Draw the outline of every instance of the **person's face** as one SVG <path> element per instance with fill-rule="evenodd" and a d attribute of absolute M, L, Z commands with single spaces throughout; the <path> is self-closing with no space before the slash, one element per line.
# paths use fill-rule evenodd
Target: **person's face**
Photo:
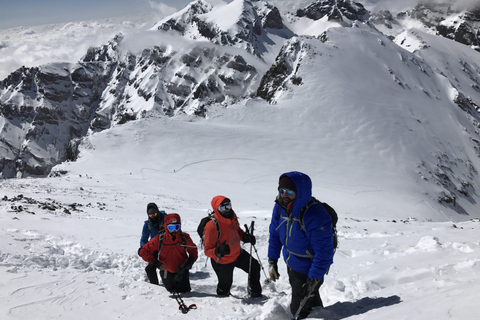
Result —
<path fill-rule="evenodd" d="M 293 201 L 296 197 L 296 193 L 292 190 L 281 188 L 279 188 L 278 191 L 279 191 L 279 195 L 284 204 L 287 204 Z"/>
<path fill-rule="evenodd" d="M 228 216 L 232 208 L 231 202 L 229 201 L 224 201 L 219 205 L 218 210 L 223 216 Z"/>
<path fill-rule="evenodd" d="M 180 230 L 180 224 L 170 224 L 168 225 L 167 226 L 167 230 L 172 234 L 174 234 Z"/>

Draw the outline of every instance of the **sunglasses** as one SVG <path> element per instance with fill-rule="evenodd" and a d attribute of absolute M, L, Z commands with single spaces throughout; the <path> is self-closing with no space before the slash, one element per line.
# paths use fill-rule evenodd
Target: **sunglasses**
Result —
<path fill-rule="evenodd" d="M 296 193 L 292 190 L 281 188 L 280 188 L 278 189 L 279 193 L 283 195 L 284 193 L 288 195 L 292 195 Z"/>
<path fill-rule="evenodd" d="M 149 217 L 152 218 L 156 217 L 157 216 L 157 212 L 152 213 L 148 214 Z"/>
<path fill-rule="evenodd" d="M 229 210 L 232 208 L 231 202 L 226 202 L 228 203 L 222 203 L 218 208 L 219 211 L 222 212 Z"/>
<path fill-rule="evenodd" d="M 171 224 L 167 225 L 167 227 L 168 231 L 172 232 L 174 231 L 178 231 L 180 228 L 180 224 Z"/>

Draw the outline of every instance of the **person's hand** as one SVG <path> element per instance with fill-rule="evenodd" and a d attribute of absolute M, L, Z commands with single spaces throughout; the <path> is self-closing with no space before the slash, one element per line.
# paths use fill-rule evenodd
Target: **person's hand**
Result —
<path fill-rule="evenodd" d="M 140 250 L 143 248 L 141 247 L 140 247 L 137 252 L 137 253 L 140 257 Z"/>
<path fill-rule="evenodd" d="M 226 240 L 224 240 L 224 241 L 220 246 L 215 249 L 215 255 L 220 258 L 226 255 L 230 254 L 230 248 L 228 244 L 226 244 Z"/>
<path fill-rule="evenodd" d="M 270 280 L 274 282 L 279 279 L 278 266 L 277 261 L 279 260 L 273 259 L 268 259 L 269 267 L 269 272 Z"/>
<path fill-rule="evenodd" d="M 166 270 L 165 269 L 165 266 L 160 261 L 156 259 L 156 260 L 153 261 L 153 264 L 154 266 L 162 271 Z"/>
<path fill-rule="evenodd" d="M 195 261 L 195 258 L 193 256 L 189 256 L 189 257 L 186 262 L 185 262 L 183 266 L 185 267 L 185 270 L 190 270 L 192 267 Z"/>
<path fill-rule="evenodd" d="M 186 264 L 177 267 L 177 273 L 174 278 L 176 282 L 180 282 L 183 279 L 185 271 L 186 272 L 188 272 L 186 268 Z"/>
<path fill-rule="evenodd" d="M 312 279 L 308 278 L 306 282 L 303 286 L 305 289 L 305 296 L 308 296 L 313 295 L 316 288 L 319 283 L 319 280 L 316 278 Z"/>
<path fill-rule="evenodd" d="M 243 240 L 244 243 L 252 243 L 250 244 L 254 245 L 256 244 L 256 240 L 255 236 L 249 233 L 245 233 L 242 240 Z"/>

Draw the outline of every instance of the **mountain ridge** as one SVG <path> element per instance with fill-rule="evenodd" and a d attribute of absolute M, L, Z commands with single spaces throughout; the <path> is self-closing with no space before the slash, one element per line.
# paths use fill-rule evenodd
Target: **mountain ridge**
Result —
<path fill-rule="evenodd" d="M 83 136 L 147 117 L 170 117 L 185 114 L 209 118 L 210 110 L 218 106 L 224 108 L 249 99 L 264 99 L 274 106 L 283 104 L 307 87 L 313 92 L 320 87 L 331 100 L 349 103 L 342 95 L 355 99 L 367 95 L 355 110 L 358 118 L 349 120 L 351 130 L 360 133 L 370 127 L 368 102 L 381 114 L 385 111 L 378 107 L 390 99 L 380 93 L 388 87 L 399 96 L 393 102 L 409 122 L 402 125 L 385 112 L 385 121 L 392 126 L 405 126 L 404 138 L 390 137 L 395 143 L 394 150 L 379 130 L 377 144 L 383 150 L 380 155 L 401 166 L 400 160 L 395 160 L 395 149 L 405 152 L 410 148 L 402 139 L 415 146 L 415 134 L 421 134 L 426 141 L 433 136 L 431 149 L 417 155 L 406 153 L 402 156 L 417 162 L 417 168 L 402 168 L 418 175 L 418 184 L 435 184 L 436 193 L 428 196 L 458 213 L 466 212 L 459 200 L 475 203 L 478 187 L 478 161 L 480 146 L 478 106 L 480 102 L 478 78 L 479 68 L 475 61 L 475 42 L 463 43 L 463 47 L 456 46 L 452 62 L 461 59 L 460 65 L 442 61 L 440 52 L 434 54 L 438 61 L 422 53 L 431 52 L 435 46 L 446 41 L 434 41 L 437 28 L 423 20 L 424 30 L 403 28 L 401 23 L 416 14 L 399 15 L 386 20 L 387 12 L 382 13 L 383 20 L 377 15 L 370 15 L 361 4 L 351 1 L 341 1 L 343 10 L 336 11 L 338 1 L 316 1 L 295 15 L 282 16 L 276 8 L 263 1 L 235 1 L 222 7 L 237 12 L 238 21 L 228 21 L 233 28 L 224 30 L 225 22 L 215 22 L 214 7 L 204 0 L 198 0 L 178 13 L 161 20 L 147 34 L 158 43 L 147 46 L 135 53 L 125 49 L 129 41 L 137 40 L 120 35 L 104 46 L 90 49 L 76 65 L 61 64 L 19 69 L 0 83 L 0 105 L 3 118 L 1 148 L 10 151 L 2 159 L 2 177 L 46 176 L 56 164 L 77 158 L 79 145 Z M 441 126 L 430 123 L 424 111 L 437 112 L 436 104 L 442 105 L 442 122 L 451 116 L 458 120 L 448 131 L 451 135 L 443 135 Z M 340 40 L 342 36 L 369 42 L 371 47 L 351 48 Z M 422 108 L 409 106 L 404 97 L 405 93 L 426 105 Z M 319 26 L 311 35 L 299 32 L 301 25 L 307 24 Z M 363 74 L 358 67 L 368 64 L 376 78 Z M 321 73 L 313 79 L 306 65 Z M 338 141 L 353 139 L 349 134 L 341 134 Z M 316 20 L 307 18 L 322 9 Z M 454 142 L 465 146 L 461 148 L 447 145 Z M 313 98 L 312 105 L 319 104 L 318 99 Z M 355 109 L 346 108 L 346 115 Z M 360 60 L 358 65 L 349 61 Z M 346 65 L 350 72 L 343 72 Z M 365 80 L 372 84 L 366 87 Z"/>

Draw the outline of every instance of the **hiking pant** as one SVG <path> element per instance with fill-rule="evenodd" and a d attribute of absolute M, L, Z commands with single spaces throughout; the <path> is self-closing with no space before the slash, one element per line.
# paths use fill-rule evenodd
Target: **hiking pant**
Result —
<path fill-rule="evenodd" d="M 150 283 L 158 285 L 159 283 L 158 277 L 157 274 L 157 268 L 152 264 L 148 264 L 145 270 L 147 274 L 148 280 L 149 278 Z"/>
<path fill-rule="evenodd" d="M 179 293 L 190 292 L 191 290 L 190 282 L 189 278 L 189 274 L 188 270 L 184 273 L 182 278 L 180 281 L 176 281 L 174 277 L 178 274 L 169 272 L 166 270 L 163 271 L 160 271 L 160 275 L 162 280 L 162 282 L 167 291 L 171 292 L 171 293 L 175 292 Z"/>
<path fill-rule="evenodd" d="M 304 285 L 307 281 L 309 275 L 295 271 L 288 267 L 288 271 L 289 281 L 292 288 L 292 298 L 290 306 L 290 310 L 293 316 L 297 311 L 303 298 L 305 297 L 306 293 L 306 285 Z M 302 309 L 299 316 L 300 319 L 306 318 L 311 311 L 313 307 L 319 306 L 323 307 L 323 304 L 319 294 L 319 288 L 323 283 L 324 279 L 322 278 L 317 286 L 314 291 L 315 292 L 314 296 L 309 299 Z"/>
<path fill-rule="evenodd" d="M 250 257 L 251 259 L 251 271 L 249 276 L 248 293 L 253 296 L 260 296 L 262 292 L 260 281 L 260 265 L 258 261 L 252 257 L 252 259 L 248 252 L 242 249 L 239 256 L 233 263 L 225 264 L 220 264 L 211 259 L 211 264 L 218 278 L 217 295 L 226 296 L 230 294 L 230 290 L 233 282 L 233 273 L 235 266 L 248 273 L 250 268 Z"/>

